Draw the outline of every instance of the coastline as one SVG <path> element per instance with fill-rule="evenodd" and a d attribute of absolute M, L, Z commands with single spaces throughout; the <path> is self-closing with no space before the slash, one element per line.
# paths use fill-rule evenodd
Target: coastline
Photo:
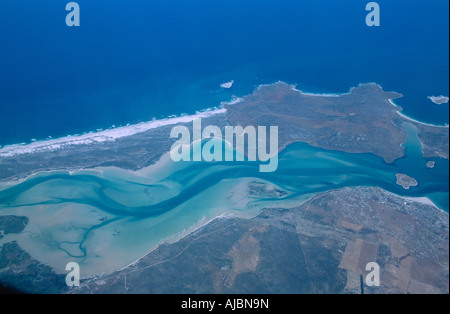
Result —
<path fill-rule="evenodd" d="M 234 105 L 245 101 L 245 96 L 242 97 L 234 96 L 230 101 L 220 103 L 220 108 L 214 107 L 197 112 L 192 115 L 170 116 L 168 118 L 149 121 L 136 124 L 109 128 L 111 129 L 94 131 L 81 134 L 70 135 L 54 139 L 52 138 L 36 141 L 29 143 L 22 143 L 0 146 L 0 158 L 12 157 L 16 155 L 30 154 L 37 152 L 48 152 L 57 150 L 76 145 L 86 145 L 107 142 L 112 142 L 120 138 L 131 136 L 140 133 L 163 126 L 174 125 L 180 123 L 189 123 L 198 118 L 207 118 L 215 115 L 224 114 L 227 112 L 223 105 Z M 266 86 L 270 86 L 281 83 L 286 84 L 291 87 L 293 91 L 299 92 L 303 95 L 313 97 L 330 97 L 335 98 L 351 94 L 352 90 L 358 87 L 351 87 L 348 92 L 340 93 L 314 93 L 298 90 L 296 84 L 289 84 L 282 81 L 269 84 L 261 84 L 254 90 L 257 91 Z M 409 117 L 400 111 L 404 110 L 391 99 L 389 99 L 390 104 L 399 109 L 397 112 L 400 117 L 406 120 L 416 123 L 432 127 L 449 128 L 449 124 L 443 125 L 437 125 L 423 122 Z M 374 84 L 382 88 L 382 86 L 374 82 L 368 83 L 361 83 L 357 85 Z"/>
<path fill-rule="evenodd" d="M 161 241 L 157 244 L 151 248 L 144 254 L 136 260 L 112 273 L 123 271 L 135 266 L 143 259 L 156 250 L 163 244 L 173 244 L 178 242 L 192 235 L 198 231 L 206 227 L 212 223 L 222 219 L 224 220 L 239 219 L 252 219 L 257 217 L 261 215 L 265 209 L 274 209 L 271 207 L 261 207 L 256 215 L 249 215 L 248 217 L 234 214 L 235 213 L 221 213 L 214 217 L 209 220 L 205 217 L 196 224 L 185 230 L 184 230 L 173 236 Z M 219 232 L 222 229 L 219 229 L 202 236 L 194 239 L 188 243 L 186 247 L 182 250 L 175 256 L 173 258 L 177 257 L 185 251 L 190 245 L 196 241 L 201 239 L 213 233 Z M 308 197 L 294 206 L 300 206 L 312 201 L 316 197 L 322 193 L 314 193 Z M 156 266 L 167 261 L 161 261 L 157 263 L 144 268 L 148 268 Z M 95 275 L 84 278 L 85 279 L 90 280 L 94 279 L 99 275 Z M 131 270 L 132 273 L 134 270 Z"/>
<path fill-rule="evenodd" d="M 389 99 L 389 101 L 392 105 L 398 109 L 397 114 L 401 117 L 409 121 L 419 124 L 432 127 L 443 128 L 449 128 L 449 126 L 448 124 L 442 125 L 431 124 L 414 119 L 402 113 L 403 108 L 394 103 L 395 102 L 391 99 Z"/>
<path fill-rule="evenodd" d="M 204 222 L 200 221 L 197 225 L 192 226 L 191 230 L 189 229 L 176 235 L 171 238 L 167 239 L 161 241 L 153 247 L 149 249 L 149 251 L 137 259 L 133 262 L 115 271 L 115 272 L 119 272 L 131 267 L 135 266 L 144 258 L 159 248 L 162 244 L 171 244 L 176 243 L 195 233 L 196 232 L 214 222 L 217 220 L 223 219 L 227 220 L 228 219 L 237 218 L 233 214 L 227 213 L 229 214 L 224 213 L 220 215 Z M 194 242 L 204 237 L 203 235 L 202 237 L 195 239 L 186 246 L 187 247 L 178 254 L 181 254 L 188 247 Z M 166 261 L 161 261 L 154 265 L 149 266 L 153 267 Z M 84 279 L 89 279 L 92 277 L 88 277 Z"/>
<path fill-rule="evenodd" d="M 300 92 L 302 95 L 316 97 L 333 97 L 331 98 L 338 97 L 348 95 L 350 95 L 354 89 L 358 88 L 364 85 L 375 85 L 382 89 L 384 88 L 379 84 L 375 82 L 368 82 L 366 83 L 360 83 L 355 87 L 351 87 L 348 92 L 338 93 L 317 93 L 307 92 L 297 89 L 297 85 L 293 85 L 293 90 L 297 92 Z"/>
<path fill-rule="evenodd" d="M 123 276 L 122 272 L 131 273 L 154 267 L 177 258 L 187 250 L 192 244 L 201 239 L 215 233 L 220 232 L 223 228 L 210 232 L 199 237 L 195 237 L 181 250 L 175 255 L 166 260 L 159 261 L 141 268 L 137 268 L 139 263 L 150 254 L 158 249 L 161 245 L 177 243 L 203 229 L 212 223 L 223 219 L 224 221 L 234 219 L 238 219 L 242 218 L 231 214 L 221 214 L 211 219 L 201 221 L 187 230 L 174 236 L 173 238 L 159 242 L 158 244 L 151 248 L 143 255 L 131 263 L 109 274 L 106 274 L 106 278 L 109 279 Z M 448 212 L 437 206 L 432 200 L 427 197 L 408 197 L 393 193 L 379 187 L 374 187 L 374 188 L 391 195 L 405 200 L 406 201 L 425 205 L 433 207 L 448 215 Z M 363 186 L 356 186 L 354 187 L 349 187 L 336 189 L 332 189 L 324 193 L 323 192 L 315 193 L 295 206 L 300 206 L 310 203 L 315 199 L 330 192 L 337 192 L 343 189 L 349 189 L 368 188 Z M 82 278 L 86 281 L 85 284 L 89 284 L 99 279 L 99 277 L 105 276 L 105 274 L 98 274 Z M 265 209 L 274 210 L 271 208 L 262 208 L 258 214 L 246 219 L 252 219 L 260 216 Z M 235 224 L 233 223 L 223 227 L 226 228 L 230 227 Z"/>
<path fill-rule="evenodd" d="M 389 103 L 398 109 L 398 115 L 407 120 L 415 123 L 424 125 L 432 127 L 445 128 L 449 128 L 449 124 L 441 125 L 434 124 L 428 123 L 414 119 L 402 113 L 403 108 L 395 103 L 393 99 L 388 99 Z M 314 97 L 327 97 L 334 98 L 351 94 L 352 90 L 357 87 L 351 87 L 349 92 L 339 93 L 315 93 L 307 92 L 297 89 L 296 85 L 292 85 L 292 90 L 301 93 L 302 95 Z M 370 82 L 368 83 L 362 83 L 358 84 L 358 87 L 368 84 L 373 84 L 383 89 L 381 85 L 375 82 Z M 272 84 L 266 84 L 260 86 L 274 85 Z M 273 84 L 283 83 L 280 81 Z"/>
<path fill-rule="evenodd" d="M 220 108 L 221 109 L 213 108 L 191 115 L 186 115 L 178 117 L 171 117 L 164 119 L 145 122 L 137 124 L 124 126 L 96 132 L 91 132 L 80 135 L 71 135 L 64 137 L 33 142 L 28 144 L 23 143 L 21 144 L 6 145 L 0 149 L 0 158 L 11 157 L 16 155 L 29 154 L 37 152 L 47 152 L 65 148 L 69 146 L 82 145 L 86 145 L 98 143 L 114 141 L 120 138 L 131 136 L 140 133 L 163 126 L 174 125 L 181 123 L 189 123 L 198 118 L 207 118 L 212 116 L 226 113 L 226 109 Z"/>
<path fill-rule="evenodd" d="M 441 208 L 436 204 L 428 197 L 410 197 L 402 196 L 394 193 L 390 193 L 396 196 L 406 200 L 407 201 L 418 203 L 434 207 L 440 210 L 445 213 L 449 214 L 447 211 L 442 208 Z"/>

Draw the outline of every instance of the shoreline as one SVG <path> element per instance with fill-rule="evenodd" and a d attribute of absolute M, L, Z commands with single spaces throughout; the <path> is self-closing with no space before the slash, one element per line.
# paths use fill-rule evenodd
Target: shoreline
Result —
<path fill-rule="evenodd" d="M 392 195 L 400 198 L 405 200 L 406 201 L 418 203 L 426 205 L 431 206 L 449 215 L 449 213 L 445 209 L 440 207 L 432 201 L 429 197 L 423 196 L 416 197 L 410 196 L 404 196 L 400 194 L 394 193 L 379 187 L 375 187 L 382 190 Z"/>
<path fill-rule="evenodd" d="M 221 219 L 228 220 L 237 218 L 238 219 L 242 218 L 231 214 L 224 213 L 204 222 L 200 221 L 197 225 L 192 226 L 191 230 L 185 230 L 174 237 L 161 241 L 153 247 L 146 253 L 131 263 L 109 274 L 113 277 L 120 276 L 119 272 L 130 270 L 131 273 L 142 269 L 132 269 L 142 260 L 161 246 L 165 244 L 174 244 L 194 234 L 198 231 L 206 227 L 212 223 Z M 431 206 L 447 214 L 448 216 L 449 213 L 435 204 L 429 197 L 409 197 L 394 193 L 379 187 L 374 187 L 394 196 L 405 200 L 406 201 Z M 331 191 L 338 191 L 343 188 L 331 189 L 326 192 L 315 193 L 295 206 L 300 206 L 312 201 L 317 197 L 325 194 Z M 200 239 L 211 234 L 212 233 L 210 233 L 194 239 L 185 246 L 179 253 L 170 259 L 176 258 L 186 250 L 191 244 Z M 95 275 L 82 278 L 91 282 L 95 282 L 99 275 Z M 167 259 L 145 267 L 143 269 L 145 269 L 157 266 L 162 263 L 167 262 Z M 265 209 L 273 209 L 269 207 L 267 208 L 262 208 L 257 215 L 245 219 L 253 219 L 261 215 Z M 363 186 L 358 186 L 354 187 L 346 187 L 343 189 L 362 188 L 366 188 Z M 220 231 L 220 229 L 212 232 L 213 233 Z"/>
<path fill-rule="evenodd" d="M 404 198 L 406 200 L 410 201 L 427 205 L 432 206 L 439 209 L 444 211 L 444 212 L 446 211 L 442 209 L 437 206 L 430 198 L 426 197 L 401 197 Z"/>
<path fill-rule="evenodd" d="M 217 220 L 224 219 L 226 220 L 236 218 L 233 214 L 225 214 L 225 213 L 206 221 L 203 223 L 199 221 L 198 226 L 193 225 L 192 230 L 185 231 L 178 235 L 173 237 L 173 239 L 169 238 L 161 241 L 152 248 L 146 253 L 137 259 L 133 262 L 115 271 L 115 272 L 119 272 L 127 269 L 134 266 L 138 263 L 144 258 L 156 250 L 162 245 L 167 244 L 172 244 L 177 243 L 182 240 L 192 235 L 196 232 L 206 227 Z M 201 238 L 197 238 L 187 245 L 189 246 L 193 242 L 194 242 Z M 181 254 L 185 249 L 180 252 Z M 152 267 L 158 265 L 152 265 Z M 162 261 L 157 264 L 164 262 Z M 90 279 L 89 278 L 84 279 Z"/>
<path fill-rule="evenodd" d="M 408 201 L 414 202 L 422 204 L 431 206 L 436 208 L 448 214 L 449 213 L 442 208 L 441 208 L 430 199 L 431 198 L 425 197 L 407 197 L 399 195 L 396 196 L 400 197 Z M 394 195 L 396 195 L 395 193 Z"/>
<path fill-rule="evenodd" d="M 402 113 L 403 108 L 396 104 L 394 102 L 392 99 L 389 99 L 390 104 L 392 104 L 395 108 L 399 109 L 397 112 L 398 115 L 403 118 L 409 121 L 419 124 L 432 127 L 443 128 L 449 128 L 449 126 L 448 124 L 442 125 L 433 124 L 420 121 L 410 117 Z"/>
<path fill-rule="evenodd" d="M 256 215 L 250 215 L 250 217 L 241 217 L 232 213 L 223 213 L 215 217 L 208 220 L 204 219 L 200 221 L 195 225 L 188 229 L 181 232 L 180 233 L 161 241 L 153 247 L 146 253 L 131 263 L 109 274 L 109 275 L 114 274 L 118 272 L 125 271 L 130 268 L 135 266 L 143 259 L 156 250 L 162 245 L 167 244 L 173 244 L 177 243 L 186 238 L 193 235 L 198 231 L 206 227 L 212 223 L 218 220 L 243 219 L 252 219 L 256 218 L 262 214 L 265 209 L 274 209 L 269 207 L 262 207 Z M 223 229 L 220 229 L 194 239 L 188 243 L 186 247 L 177 254 L 174 258 L 175 258 L 181 254 L 194 242 L 202 238 Z M 299 206 L 308 203 L 321 193 L 315 193 L 295 206 Z M 87 276 L 84 280 L 94 280 L 100 275 Z M 157 263 L 144 268 L 148 268 L 156 266 L 167 261 L 161 261 Z M 135 271 L 132 268 L 131 272 Z"/>
<path fill-rule="evenodd" d="M 22 143 L 0 146 L 0 158 L 6 158 L 20 155 L 43 152 L 50 152 L 72 146 L 96 144 L 104 142 L 112 142 L 118 139 L 130 136 L 163 126 L 173 125 L 181 123 L 189 123 L 198 118 L 207 118 L 215 115 L 224 114 L 227 112 L 223 105 L 235 105 L 245 101 L 245 96 L 242 97 L 234 96 L 229 102 L 221 102 L 219 107 L 214 107 L 199 111 L 191 115 L 170 116 L 166 118 L 153 120 L 136 124 L 109 128 L 111 129 L 93 131 L 81 134 L 70 135 L 53 139 L 53 138 L 35 141 L 28 143 Z M 282 81 L 278 81 L 270 84 L 261 84 L 253 91 L 255 92 L 266 86 L 271 86 L 282 83 L 290 86 L 293 91 L 298 92 L 305 96 L 314 97 L 331 97 L 335 98 L 351 94 L 356 87 L 351 87 L 348 92 L 340 93 L 317 93 L 307 92 L 297 89 L 297 84 L 290 84 Z M 449 124 L 441 125 L 437 125 L 423 122 L 409 117 L 401 112 L 403 108 L 399 106 L 390 98 L 389 103 L 398 109 L 397 113 L 401 118 L 419 124 L 432 127 L 445 128 L 449 128 Z M 382 86 L 374 82 L 368 83 L 360 83 L 357 87 L 368 84 L 373 84 L 379 86 L 382 90 Z"/>
<path fill-rule="evenodd" d="M 307 92 L 297 89 L 296 85 L 292 85 L 292 90 L 301 93 L 302 95 L 314 97 L 327 97 L 334 98 L 343 96 L 350 95 L 353 89 L 357 88 L 357 87 L 351 87 L 349 92 L 339 93 L 315 93 Z M 389 103 L 399 110 L 397 112 L 401 117 L 407 120 L 415 123 L 424 125 L 432 127 L 445 128 L 449 128 L 449 124 L 440 125 L 423 122 L 410 117 L 402 113 L 403 108 L 395 103 L 393 99 L 388 99 Z M 375 82 L 370 82 L 368 83 L 362 83 L 358 84 L 358 88 L 359 87 L 363 85 L 372 84 L 376 85 L 384 90 L 382 86 Z M 268 86 L 279 83 L 284 83 L 281 81 L 276 82 L 278 83 L 259 85 L 262 86 Z"/>
<path fill-rule="evenodd" d="M 358 88 L 364 85 L 375 85 L 382 89 L 384 88 L 379 84 L 375 82 L 368 82 L 366 83 L 360 83 L 355 87 L 351 87 L 348 92 L 336 93 L 316 93 L 308 92 L 297 89 L 297 85 L 293 85 L 293 90 L 297 92 L 300 92 L 302 95 L 316 97 L 339 97 L 347 95 L 350 95 L 354 89 Z"/>
<path fill-rule="evenodd" d="M 39 152 L 48 152 L 58 150 L 70 146 L 83 145 L 87 145 L 105 142 L 111 142 L 121 138 L 126 137 L 145 132 L 149 130 L 164 126 L 175 125 L 181 123 L 189 123 L 198 118 L 208 118 L 217 115 L 226 113 L 226 109 L 222 108 L 210 108 L 192 115 L 184 115 L 177 117 L 172 116 L 168 118 L 143 122 L 137 124 L 118 127 L 100 131 L 85 133 L 81 135 L 71 135 L 59 138 L 42 140 L 26 144 L 26 143 L 7 145 L 0 148 L 0 158 L 12 157 L 18 155 L 29 154 Z"/>

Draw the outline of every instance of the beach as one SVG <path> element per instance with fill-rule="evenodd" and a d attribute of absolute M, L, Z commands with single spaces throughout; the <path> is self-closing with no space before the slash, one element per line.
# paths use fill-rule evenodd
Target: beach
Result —
<path fill-rule="evenodd" d="M 86 145 L 105 142 L 114 141 L 121 138 L 130 136 L 163 126 L 174 125 L 182 123 L 189 123 L 196 119 L 201 119 L 210 117 L 215 115 L 227 113 L 225 109 L 212 109 L 189 116 L 189 115 L 145 122 L 133 125 L 126 126 L 95 132 L 91 132 L 80 135 L 73 135 L 56 139 L 52 139 L 34 142 L 29 144 L 22 144 L 10 145 L 0 148 L 0 157 L 11 157 L 15 155 L 28 154 L 39 152 L 52 151 L 76 145 Z"/>

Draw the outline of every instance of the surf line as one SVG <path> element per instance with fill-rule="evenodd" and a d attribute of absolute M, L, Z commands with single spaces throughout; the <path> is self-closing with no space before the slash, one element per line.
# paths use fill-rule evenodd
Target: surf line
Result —
<path fill-rule="evenodd" d="M 174 139 L 178 139 L 172 146 L 170 153 L 171 158 L 174 162 L 189 161 L 199 162 L 203 161 L 210 162 L 232 162 L 234 161 L 241 162 L 245 161 L 244 154 L 236 153 L 236 160 L 233 149 L 228 149 L 223 152 L 223 141 L 228 144 L 231 148 L 235 147 L 238 152 L 247 153 L 247 161 L 252 162 L 256 162 L 269 163 L 259 165 L 260 172 L 264 173 L 275 172 L 278 167 L 278 126 L 270 126 L 269 137 L 269 152 L 267 152 L 267 126 L 248 126 L 244 128 L 241 126 L 225 126 L 225 137 L 223 137 L 222 129 L 216 126 L 207 126 L 202 130 L 202 123 L 201 119 L 195 119 L 192 123 L 193 136 L 191 138 L 191 130 L 186 126 L 175 126 L 171 131 L 170 138 Z"/>

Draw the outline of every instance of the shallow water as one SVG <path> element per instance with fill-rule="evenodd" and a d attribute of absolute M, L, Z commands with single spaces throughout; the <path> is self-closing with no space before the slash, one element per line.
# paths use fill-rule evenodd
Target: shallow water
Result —
<path fill-rule="evenodd" d="M 137 172 L 133 172 L 117 168 L 100 168 L 69 173 L 58 171 L 37 174 L 21 183 L 0 191 L 0 214 L 23 215 L 29 217 L 29 225 L 20 235 L 7 235 L 0 243 L 15 240 L 36 259 L 50 265 L 59 273 L 65 273 L 65 264 L 76 260 L 81 266 L 82 276 L 108 273 L 126 266 L 143 256 L 163 241 L 173 242 L 220 215 L 231 215 L 248 218 L 256 216 L 263 207 L 288 207 L 297 205 L 316 193 L 344 187 L 359 186 L 377 186 L 397 194 L 413 197 L 428 197 L 448 212 L 448 161 L 437 159 L 436 169 L 426 169 L 426 160 L 421 157 L 420 148 L 415 129 L 411 124 L 407 124 L 409 139 L 406 149 L 406 157 L 388 165 L 380 158 L 370 154 L 352 154 L 324 150 L 300 143 L 289 146 L 279 155 L 279 167 L 276 173 L 259 173 L 259 163 L 243 162 L 196 163 L 192 162 L 173 163 L 167 154 L 155 165 Z M 265 183 L 267 189 L 275 188 L 287 192 L 282 196 L 268 198 L 249 194 L 248 185 L 251 181 Z M 408 191 L 397 185 L 395 175 L 398 171 L 416 178 L 420 185 Z"/>

